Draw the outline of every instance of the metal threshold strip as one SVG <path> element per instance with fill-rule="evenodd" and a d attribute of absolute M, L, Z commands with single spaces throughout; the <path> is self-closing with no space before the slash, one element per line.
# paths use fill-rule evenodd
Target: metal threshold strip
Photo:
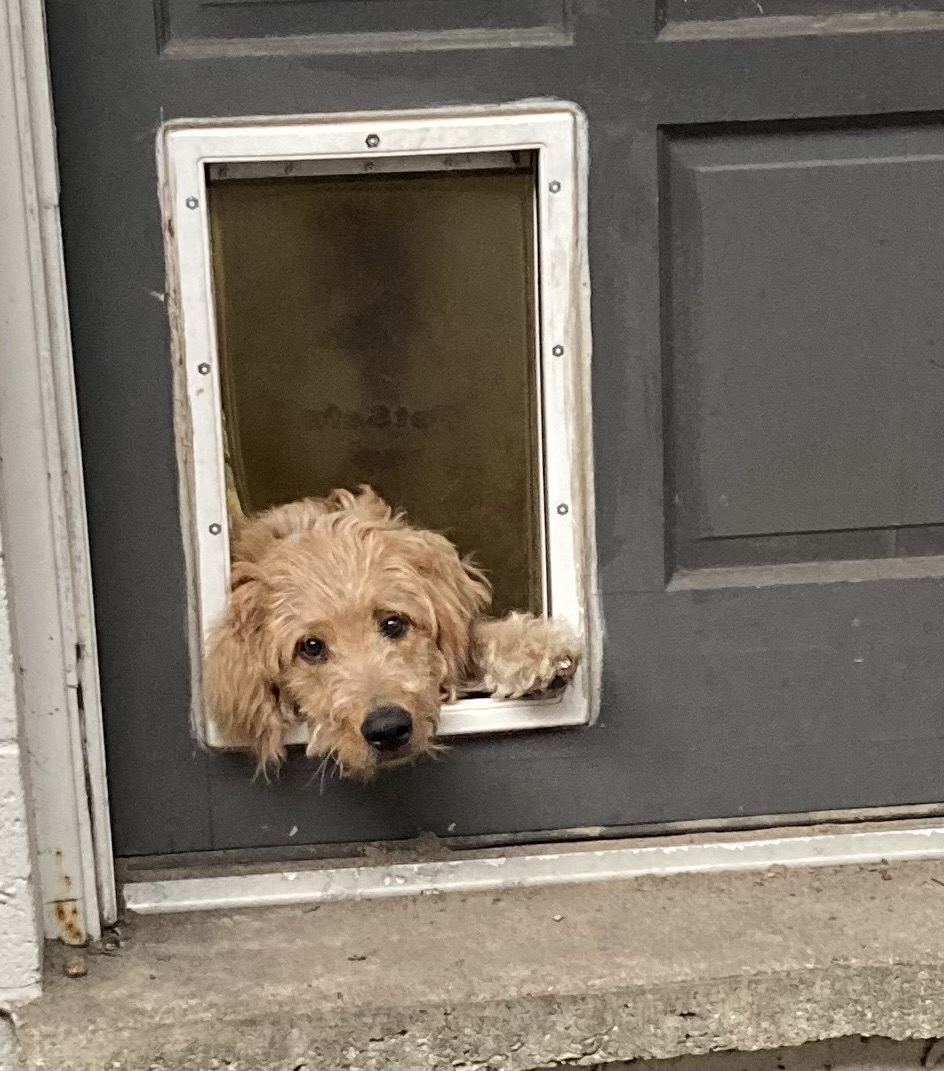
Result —
<path fill-rule="evenodd" d="M 256 907 L 408 895 L 482 891 L 520 887 L 621 880 L 643 876 L 761 870 L 774 866 L 809 867 L 944 858 L 944 827 L 921 828 L 778 837 L 696 843 L 625 846 L 555 852 L 546 854 L 526 853 L 492 857 L 344 867 L 133 882 L 124 887 L 124 900 L 129 911 L 145 914 Z"/>

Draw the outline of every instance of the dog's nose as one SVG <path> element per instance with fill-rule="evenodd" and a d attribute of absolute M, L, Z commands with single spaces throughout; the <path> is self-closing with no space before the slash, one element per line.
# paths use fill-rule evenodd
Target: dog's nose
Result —
<path fill-rule="evenodd" d="M 373 748 L 380 752 L 395 751 L 402 747 L 410 740 L 413 730 L 412 716 L 407 710 L 394 704 L 376 708 L 368 713 L 361 726 L 362 735 Z"/>

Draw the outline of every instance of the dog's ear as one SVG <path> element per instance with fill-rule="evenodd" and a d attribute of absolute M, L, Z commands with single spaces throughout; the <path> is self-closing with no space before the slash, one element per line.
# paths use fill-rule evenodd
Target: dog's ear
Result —
<path fill-rule="evenodd" d="M 421 580 L 425 602 L 429 611 L 434 638 L 445 661 L 446 675 L 443 686 L 448 698 L 454 700 L 466 676 L 470 655 L 470 631 L 473 621 L 480 617 L 491 601 L 491 588 L 483 573 L 471 561 L 461 558 L 454 546 L 443 536 L 432 532 L 407 529 L 403 531 L 412 565 Z"/>
<path fill-rule="evenodd" d="M 230 595 L 222 618 L 210 634 L 204 664 L 204 698 L 223 737 L 230 745 L 250 749 L 256 757 L 258 769 L 263 772 L 270 767 L 277 767 L 284 758 L 283 732 L 284 728 L 277 684 L 279 665 L 278 650 L 267 629 L 266 587 L 251 566 L 240 564 L 233 567 Z"/>

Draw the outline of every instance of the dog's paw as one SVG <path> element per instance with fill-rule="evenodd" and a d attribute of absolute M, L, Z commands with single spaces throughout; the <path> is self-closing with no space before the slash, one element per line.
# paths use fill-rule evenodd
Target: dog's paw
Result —
<path fill-rule="evenodd" d="M 492 622 L 483 642 L 480 661 L 483 689 L 497 698 L 516 698 L 536 696 L 560 691 L 570 683 L 579 665 L 581 649 L 577 636 L 568 624 L 524 614 L 512 614 L 500 621 Z"/>

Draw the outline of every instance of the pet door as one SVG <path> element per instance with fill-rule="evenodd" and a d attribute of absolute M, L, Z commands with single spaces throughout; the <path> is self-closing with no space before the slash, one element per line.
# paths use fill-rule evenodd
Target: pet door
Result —
<path fill-rule="evenodd" d="M 253 510 L 367 482 L 417 525 L 441 531 L 485 568 L 494 587 L 494 613 L 520 609 L 568 619 L 594 648 L 587 602 L 590 570 L 588 344 L 583 236 L 582 121 L 575 109 L 561 105 L 443 113 L 302 118 L 225 124 L 172 122 L 162 132 L 163 197 L 182 393 L 178 425 L 199 640 L 223 608 L 228 576 L 227 509 Z M 562 696 L 521 702 L 468 698 L 444 709 L 442 735 L 582 724 L 591 718 L 592 659 Z M 200 711 L 195 721 L 208 744 L 217 740 Z"/>

